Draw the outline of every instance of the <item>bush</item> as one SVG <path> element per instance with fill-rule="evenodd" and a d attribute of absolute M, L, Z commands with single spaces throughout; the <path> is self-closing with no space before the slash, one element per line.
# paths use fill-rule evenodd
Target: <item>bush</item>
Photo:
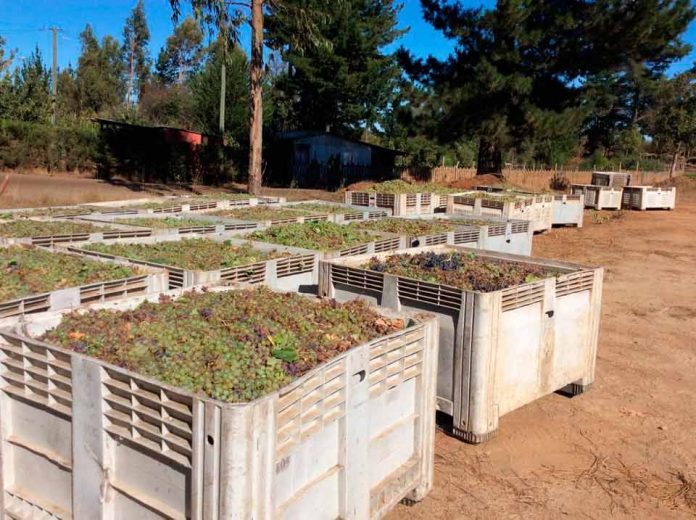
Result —
<path fill-rule="evenodd" d="M 549 189 L 556 191 L 567 191 L 570 187 L 570 183 L 568 179 L 563 172 L 555 172 L 549 181 Z"/>
<path fill-rule="evenodd" d="M 0 169 L 35 168 L 43 168 L 49 171 L 61 170 L 70 171 L 93 171 L 97 160 L 99 136 L 96 126 L 88 123 L 52 127 L 46 124 L 7 120 L 0 120 Z"/>

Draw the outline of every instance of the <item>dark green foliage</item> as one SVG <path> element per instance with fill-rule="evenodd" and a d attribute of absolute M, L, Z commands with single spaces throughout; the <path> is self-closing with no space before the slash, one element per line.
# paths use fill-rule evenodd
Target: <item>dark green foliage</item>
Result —
<path fill-rule="evenodd" d="M 248 88 L 249 76 L 248 61 L 246 56 L 239 46 L 230 43 L 228 49 L 226 62 L 226 88 L 225 127 L 228 131 L 232 146 L 243 146 L 248 136 Z M 219 113 L 221 66 L 223 57 L 220 42 L 216 41 L 208 49 L 208 56 L 205 64 L 198 73 L 190 77 L 189 88 L 194 101 L 192 127 L 207 133 L 214 134 L 218 133 L 218 121 Z"/>
<path fill-rule="evenodd" d="M 76 72 L 76 89 L 79 114 L 83 117 L 89 117 L 95 115 L 112 115 L 121 104 L 126 92 L 122 74 L 121 48 L 117 40 L 111 36 L 105 36 L 100 44 L 90 25 L 87 25 L 80 35 L 82 49 Z"/>
<path fill-rule="evenodd" d="M 393 55 L 384 50 L 402 34 L 396 27 L 399 8 L 391 1 L 377 0 L 349 0 L 338 2 L 328 2 L 324 0 L 289 0 L 271 10 L 266 22 L 269 45 L 280 50 L 283 58 L 289 65 L 288 73 L 280 75 L 276 80 L 274 98 L 279 120 L 274 123 L 280 128 L 303 129 L 323 129 L 329 126 L 334 131 L 360 135 L 365 129 L 371 131 L 376 129 L 391 101 L 399 74 Z M 298 48 L 295 44 L 306 20 L 296 15 L 298 10 L 321 13 L 314 20 L 314 32 L 308 36 L 319 43 Z"/>
<path fill-rule="evenodd" d="M 139 244 L 117 243 L 113 244 L 95 243 L 85 246 L 87 250 L 148 262 L 194 270 L 216 270 L 231 267 L 241 266 L 287 256 L 287 253 L 280 251 L 262 251 L 247 244 L 237 246 L 227 242 L 218 242 L 208 239 L 184 239 L 179 241 L 156 242 L 151 244 Z"/>
<path fill-rule="evenodd" d="M 55 329 L 46 333 L 42 339 L 193 392 L 201 392 L 210 397 L 231 402 L 249 401 L 279 389 L 318 365 L 362 343 L 403 328 L 404 321 L 383 318 L 360 300 L 340 305 L 333 301 L 317 301 L 295 294 L 275 293 L 263 287 L 253 290 L 221 292 L 188 293 L 175 300 L 163 299 L 158 303 L 144 303 L 130 311 L 116 312 L 104 310 L 68 314 Z"/>
<path fill-rule="evenodd" d="M 320 251 L 331 251 L 371 242 L 378 238 L 369 232 L 351 227 L 328 222 L 309 222 L 301 224 L 290 224 L 275 226 L 265 230 L 252 233 L 247 237 L 253 240 Z"/>
<path fill-rule="evenodd" d="M 553 120 L 564 114 L 567 121 L 578 121 L 586 108 L 581 102 L 583 80 L 597 74 L 611 74 L 630 65 L 659 61 L 664 65 L 684 54 L 687 48 L 679 38 L 695 14 L 690 2 L 682 0 L 663 2 L 644 0 L 628 3 L 617 0 L 565 3 L 530 0 L 507 0 L 498 2 L 493 9 L 468 9 L 458 3 L 422 0 L 426 19 L 458 44 L 454 54 L 445 60 L 414 60 L 405 50 L 400 53 L 401 61 L 415 80 L 419 82 L 432 94 L 430 115 L 426 112 L 423 117 L 437 117 L 437 125 L 431 132 L 444 142 L 452 142 L 467 136 L 479 136 L 478 172 L 501 172 L 504 151 L 512 149 L 529 150 L 531 141 L 545 141 L 544 134 L 554 137 L 559 124 Z M 561 142 L 532 153 L 532 157 L 561 160 L 573 151 L 566 142 L 577 142 L 580 126 L 571 124 L 570 135 L 562 137 Z"/>
<path fill-rule="evenodd" d="M 5 301 L 30 295 L 93 283 L 130 277 L 138 274 L 138 270 L 114 264 L 109 264 L 81 258 L 76 256 L 56 253 L 37 248 L 13 246 L 8 248 L 0 248 L 0 301 Z"/>
<path fill-rule="evenodd" d="M 0 119 L 0 169 L 43 168 L 50 170 L 64 170 L 68 171 L 79 170 L 87 171 L 92 169 L 99 156 L 98 133 L 95 125 L 88 123 L 75 124 L 68 126 L 63 125 L 52 127 L 46 124 L 4 120 Z"/>
<path fill-rule="evenodd" d="M 472 291 L 491 292 L 553 276 L 557 273 L 537 265 L 480 258 L 474 253 L 449 252 L 440 254 L 433 252 L 427 252 L 414 255 L 402 254 L 392 255 L 383 260 L 374 257 L 362 268 L 451 286 Z"/>
<path fill-rule="evenodd" d="M 680 155 L 696 148 L 696 69 L 676 76 L 669 80 L 661 81 L 659 92 L 656 96 L 656 103 L 653 111 L 650 115 L 650 124 L 656 143 L 662 151 L 673 154 L 673 168 L 675 167 Z"/>

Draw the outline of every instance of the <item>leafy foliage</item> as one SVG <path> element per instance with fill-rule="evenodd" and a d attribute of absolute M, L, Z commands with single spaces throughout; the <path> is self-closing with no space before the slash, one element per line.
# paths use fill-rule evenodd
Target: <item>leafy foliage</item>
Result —
<path fill-rule="evenodd" d="M 322 203 L 300 203 L 298 204 L 293 204 L 287 207 L 294 210 L 299 210 L 313 214 L 339 214 L 354 211 L 349 208 L 338 204 Z"/>
<path fill-rule="evenodd" d="M 459 191 L 452 188 L 448 188 L 435 183 L 411 183 L 401 180 L 391 180 L 371 185 L 368 191 L 387 194 L 416 193 L 426 193 L 445 194 Z"/>
<path fill-rule="evenodd" d="M 348 226 L 354 226 L 358 228 L 372 231 L 393 233 L 411 236 L 420 236 L 446 232 L 455 229 L 456 225 L 452 224 L 447 220 L 422 220 L 412 219 L 387 218 L 383 219 L 352 223 Z"/>
<path fill-rule="evenodd" d="M 310 211 L 296 210 L 287 207 L 279 208 L 275 207 L 257 206 L 249 207 L 234 209 L 217 211 L 210 213 L 212 215 L 229 218 L 252 221 L 262 221 L 278 219 L 293 218 L 297 218 L 301 216 L 308 216 L 314 213 Z"/>
<path fill-rule="evenodd" d="M 167 38 L 165 45 L 160 51 L 156 64 L 157 78 L 163 85 L 182 84 L 201 66 L 204 56 L 203 40 L 204 36 L 201 27 L 191 16 L 184 18 L 183 22 L 176 26 L 172 35 Z"/>
<path fill-rule="evenodd" d="M 374 257 L 362 267 L 370 270 L 423 280 L 428 282 L 439 283 L 471 291 L 490 292 L 555 276 L 556 272 L 537 265 L 479 258 L 475 253 L 448 252 L 444 253 L 426 252 L 414 255 L 404 254 L 392 255 L 383 260 Z"/>
<path fill-rule="evenodd" d="M 314 301 L 300 295 L 276 293 L 264 288 L 252 290 L 220 292 L 188 293 L 175 300 L 164 299 L 157 303 L 145 302 L 134 310 L 119 312 L 105 310 L 69 313 L 55 329 L 47 332 L 42 339 L 193 392 L 201 392 L 213 398 L 231 402 L 249 401 L 279 389 L 318 365 L 361 343 L 404 328 L 404 321 L 385 319 L 359 300 L 340 305 L 332 301 Z"/>
<path fill-rule="evenodd" d="M 148 217 L 140 218 L 135 217 L 131 218 L 119 218 L 113 221 L 116 223 L 128 225 L 141 226 L 158 229 L 166 229 L 186 227 L 191 227 L 210 226 L 215 224 L 213 222 L 201 219 L 197 219 L 192 217 L 168 217 L 160 218 Z"/>
<path fill-rule="evenodd" d="M 579 121 L 586 104 L 582 103 L 583 81 L 597 74 L 611 74 L 631 66 L 659 62 L 662 68 L 688 51 L 680 37 L 696 13 L 691 3 L 680 0 L 661 2 L 642 0 L 628 3 L 616 0 L 562 3 L 525 0 L 497 2 L 493 9 L 465 8 L 462 3 L 431 0 L 422 0 L 425 18 L 448 38 L 456 42 L 455 52 L 446 59 L 416 60 L 405 50 L 400 51 L 400 60 L 414 80 L 430 93 L 429 110 L 422 110 L 421 118 L 431 118 L 438 123 L 431 127 L 431 134 L 444 142 L 454 142 L 464 137 L 479 136 L 478 173 L 501 172 L 504 150 L 529 148 L 529 140 L 544 140 L 544 135 L 563 124 L 563 113 Z M 567 138 L 546 149 L 544 155 L 569 153 Z"/>
<path fill-rule="evenodd" d="M 121 49 L 125 81 L 127 86 L 126 103 L 129 107 L 140 94 L 150 74 L 150 60 L 147 47 L 150 36 L 146 18 L 143 0 L 139 0 L 127 19 L 123 31 L 123 44 Z"/>
<path fill-rule="evenodd" d="M 328 4 L 323 0 L 284 0 L 277 9 L 272 9 L 266 19 L 269 45 L 279 50 L 285 62 L 289 64 L 288 73 L 277 76 L 274 88 L 275 103 L 283 106 L 278 113 L 286 112 L 287 118 L 283 121 L 276 121 L 277 126 L 287 129 L 331 127 L 334 131 L 356 134 L 376 129 L 392 99 L 399 72 L 393 55 L 385 49 L 403 33 L 396 28 L 399 8 L 392 0 L 347 0 Z M 316 37 L 321 41 L 326 41 L 329 45 L 310 45 L 299 48 L 295 45 L 303 20 L 295 16 L 298 8 L 322 13 L 315 21 Z"/>
<path fill-rule="evenodd" d="M 68 171 L 93 169 L 99 156 L 98 145 L 98 135 L 95 125 L 85 123 L 54 127 L 44 124 L 0 119 L 0 169 L 39 168 Z"/>
<path fill-rule="evenodd" d="M 92 283 L 121 279 L 133 276 L 138 273 L 137 269 L 85 259 L 72 255 L 56 253 L 41 249 L 17 246 L 12 246 L 8 248 L 0 248 L 0 302 L 45 292 Z"/>
<path fill-rule="evenodd" d="M 374 241 L 376 236 L 366 231 L 351 227 L 328 222 L 309 222 L 301 224 L 290 224 L 275 226 L 265 230 L 252 233 L 248 237 L 253 240 L 289 246 L 322 251 L 328 251 L 345 248 Z"/>
<path fill-rule="evenodd" d="M 126 258 L 187 269 L 208 271 L 240 266 L 287 256 L 289 254 L 281 251 L 264 251 L 253 248 L 250 244 L 238 245 L 233 245 L 229 242 L 217 242 L 210 239 L 202 238 L 198 239 L 185 239 L 177 241 L 165 241 L 148 244 L 138 243 L 95 243 L 87 245 L 84 249 Z"/>
<path fill-rule="evenodd" d="M 97 226 L 85 223 L 50 221 L 39 221 L 24 219 L 8 222 L 0 223 L 0 236 L 16 238 L 55 235 L 64 235 L 102 232 L 107 226 Z"/>

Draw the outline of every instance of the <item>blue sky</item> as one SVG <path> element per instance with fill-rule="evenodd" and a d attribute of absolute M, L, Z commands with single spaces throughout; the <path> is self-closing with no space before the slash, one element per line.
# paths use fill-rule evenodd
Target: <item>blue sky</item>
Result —
<path fill-rule="evenodd" d="M 46 63 L 50 63 L 51 43 L 50 32 L 44 29 L 52 25 L 60 26 L 63 31 L 59 37 L 59 65 L 62 69 L 70 63 L 76 65 L 80 50 L 79 34 L 87 23 L 91 24 L 99 37 L 110 34 L 120 39 L 124 22 L 137 0 L 0 0 L 0 34 L 7 39 L 7 47 L 17 49 L 19 58 L 28 56 L 37 44 Z M 398 42 L 418 56 L 434 55 L 438 57 L 446 57 L 453 45 L 423 20 L 419 0 L 403 0 L 404 5 L 399 18 L 400 26 L 411 30 Z M 167 0 L 144 0 L 151 34 L 150 51 L 154 59 L 172 29 L 171 11 Z M 690 67 L 696 59 L 696 50 L 672 68 L 672 72 L 682 71 Z M 685 38 L 696 47 L 696 24 L 692 23 Z M 493 0 L 464 0 L 464 3 L 473 7 L 494 4 Z M 246 48 L 247 34 L 242 34 L 242 44 Z"/>

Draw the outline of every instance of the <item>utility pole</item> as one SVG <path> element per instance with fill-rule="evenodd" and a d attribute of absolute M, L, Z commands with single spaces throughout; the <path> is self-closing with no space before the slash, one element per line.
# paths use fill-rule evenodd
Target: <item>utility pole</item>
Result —
<path fill-rule="evenodd" d="M 51 117 L 51 125 L 56 126 L 57 110 L 57 86 L 58 64 L 57 66 L 58 59 L 57 55 L 58 51 L 57 34 L 61 29 L 55 25 L 48 28 L 52 34 L 52 72 L 51 99 L 52 110 Z"/>
<path fill-rule="evenodd" d="M 220 94 L 219 117 L 219 129 L 221 137 L 224 139 L 225 125 L 225 117 L 226 77 L 226 68 L 227 46 L 227 36 L 226 31 L 222 31 L 222 54 L 221 77 Z"/>
<path fill-rule="evenodd" d="M 57 39 L 57 35 L 59 28 L 53 25 L 50 29 L 52 33 L 52 108 L 51 123 L 54 127 L 56 125 L 57 109 L 57 54 L 58 50 Z"/>

